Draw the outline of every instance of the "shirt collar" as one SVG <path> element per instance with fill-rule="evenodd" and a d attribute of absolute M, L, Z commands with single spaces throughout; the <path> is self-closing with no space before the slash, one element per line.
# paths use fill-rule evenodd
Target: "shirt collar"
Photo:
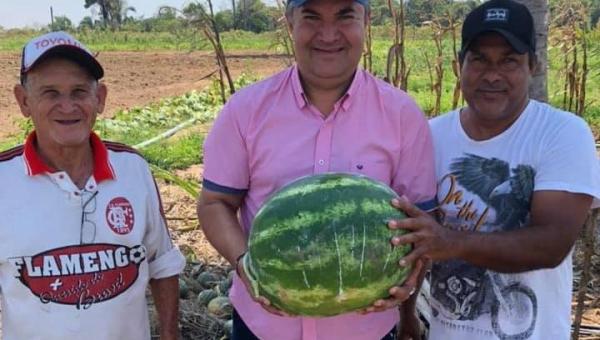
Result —
<path fill-rule="evenodd" d="M 105 180 L 114 179 L 115 175 L 109 160 L 108 157 L 108 150 L 100 138 L 93 132 L 90 135 L 90 141 L 94 158 L 94 167 L 93 176 L 96 182 L 99 183 Z M 34 176 L 46 173 L 54 173 L 58 171 L 52 168 L 45 163 L 35 149 L 35 145 L 37 138 L 35 131 L 33 131 L 26 139 L 24 147 L 24 157 L 28 175 Z"/>
<path fill-rule="evenodd" d="M 359 93 L 360 88 L 365 80 L 364 74 L 364 70 L 357 68 L 350 86 L 347 91 L 336 104 L 342 106 L 343 110 L 348 110 L 352 103 L 358 96 L 354 94 Z M 303 108 L 308 104 L 308 100 L 304 92 L 300 79 L 299 70 L 296 64 L 291 68 L 291 83 L 295 100 L 299 108 Z"/>

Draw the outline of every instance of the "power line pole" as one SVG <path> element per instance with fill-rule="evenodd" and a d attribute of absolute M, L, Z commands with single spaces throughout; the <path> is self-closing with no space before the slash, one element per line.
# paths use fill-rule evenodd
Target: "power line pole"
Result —
<path fill-rule="evenodd" d="M 51 29 L 54 30 L 54 19 L 53 10 L 52 6 L 50 6 L 50 10 L 51 22 Z"/>

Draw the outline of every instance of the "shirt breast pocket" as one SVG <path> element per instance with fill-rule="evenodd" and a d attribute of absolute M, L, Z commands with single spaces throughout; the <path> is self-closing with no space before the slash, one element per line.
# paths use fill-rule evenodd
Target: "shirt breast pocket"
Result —
<path fill-rule="evenodd" d="M 351 162 L 349 171 L 353 173 L 358 173 L 379 181 L 384 183 L 387 185 L 391 185 L 391 179 L 392 167 L 388 160 L 382 159 L 377 159 L 360 158 L 352 160 Z"/>

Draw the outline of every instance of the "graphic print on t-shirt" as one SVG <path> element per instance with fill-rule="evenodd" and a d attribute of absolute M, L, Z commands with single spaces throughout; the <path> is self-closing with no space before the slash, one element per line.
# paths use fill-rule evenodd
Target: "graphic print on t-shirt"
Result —
<path fill-rule="evenodd" d="M 31 256 L 25 256 L 8 258 L 14 270 L 14 276 L 30 289 L 31 293 L 38 297 L 42 303 L 55 303 L 74 306 L 78 309 L 87 309 L 93 305 L 114 298 L 127 290 L 138 279 L 140 263 L 146 258 L 146 248 L 142 245 L 131 247 L 114 244 L 89 244 L 69 246 L 53 249 Z"/>
<path fill-rule="evenodd" d="M 453 160 L 450 165 L 448 174 L 441 178 L 438 196 L 440 200 L 443 214 L 442 221 L 445 226 L 457 230 L 489 232 L 521 228 L 529 219 L 530 202 L 533 191 L 535 171 L 531 166 L 521 164 L 514 166 L 503 160 L 496 158 L 486 158 L 472 154 L 466 154 Z M 485 314 L 489 314 L 491 321 L 486 330 L 476 329 L 464 329 L 474 335 L 494 335 L 501 339 L 521 340 L 529 338 L 533 333 L 537 317 L 537 298 L 535 292 L 522 282 L 517 280 L 518 275 L 505 275 L 471 265 L 463 261 L 447 261 L 435 264 L 432 270 L 431 285 L 432 304 L 434 315 L 442 314 L 445 326 L 454 327 L 451 320 L 471 321 L 476 320 Z"/>

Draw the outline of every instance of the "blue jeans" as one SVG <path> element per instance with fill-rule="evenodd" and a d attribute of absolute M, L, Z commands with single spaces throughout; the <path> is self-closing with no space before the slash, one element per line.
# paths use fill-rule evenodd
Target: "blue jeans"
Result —
<path fill-rule="evenodd" d="M 233 322 L 233 328 L 231 340 L 259 340 L 250 330 L 235 310 L 234 310 L 232 314 Z M 388 334 L 384 336 L 381 340 L 396 340 L 396 327 L 394 327 Z"/>

